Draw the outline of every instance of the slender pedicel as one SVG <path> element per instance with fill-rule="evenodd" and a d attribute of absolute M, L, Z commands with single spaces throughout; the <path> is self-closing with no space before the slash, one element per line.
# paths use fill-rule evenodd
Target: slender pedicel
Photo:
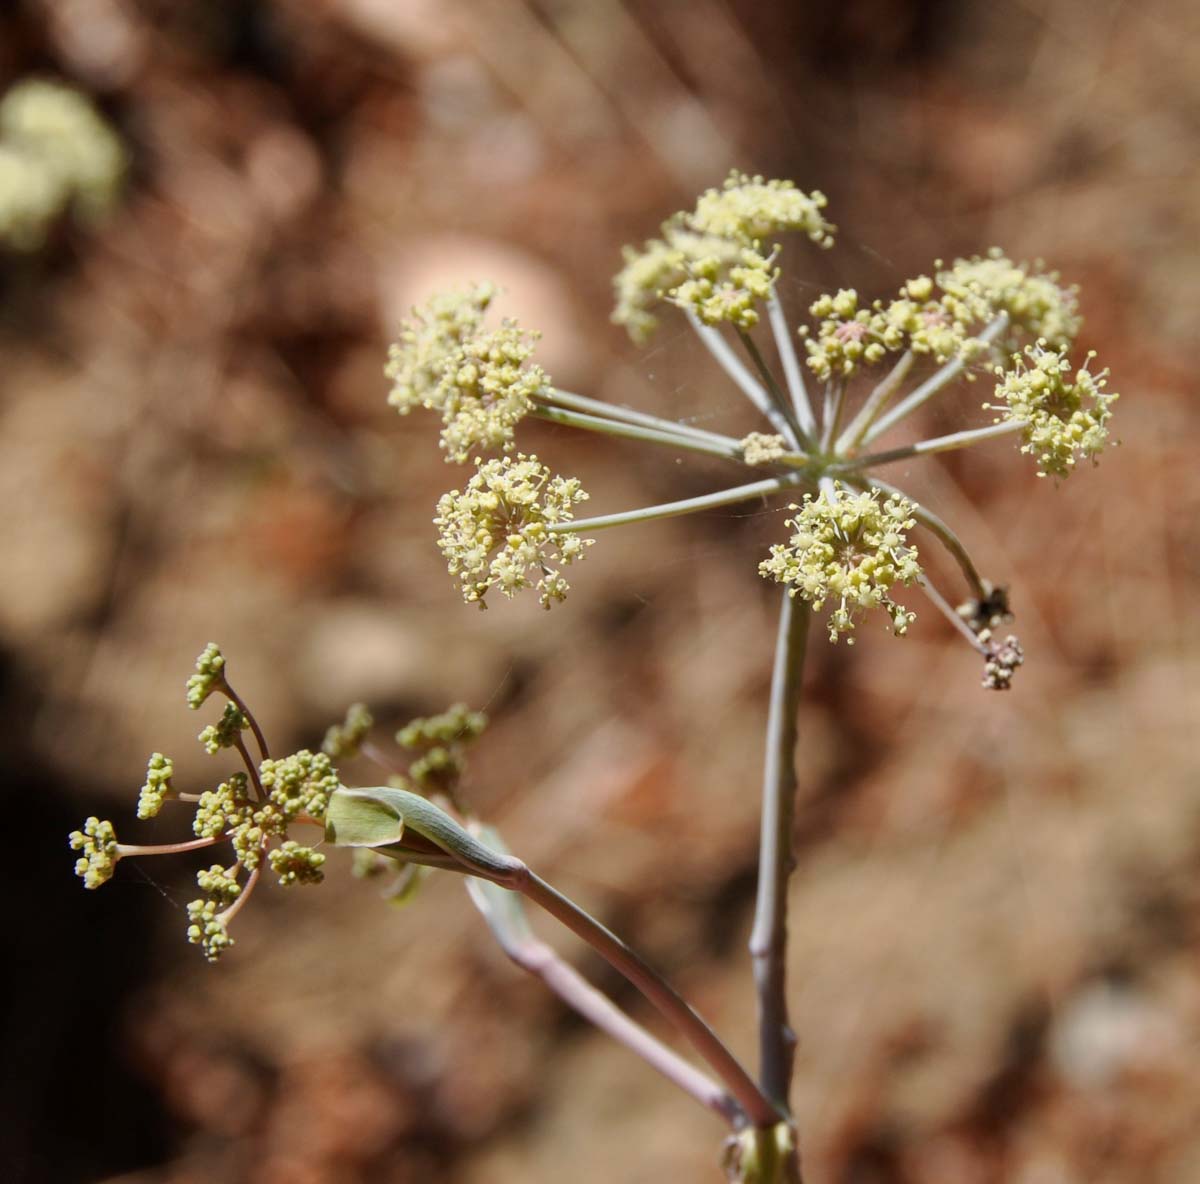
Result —
<path fill-rule="evenodd" d="M 731 437 L 697 428 L 693 425 L 657 416 L 601 400 L 591 398 L 557 388 L 548 388 L 544 396 L 537 397 L 539 402 L 553 404 L 588 414 L 634 424 L 639 424 L 653 429 L 702 438 L 714 444 L 721 444 L 729 441 Z"/>
<path fill-rule="evenodd" d="M 888 412 L 884 413 L 864 434 L 863 443 L 869 443 L 924 404 L 931 397 L 959 377 L 966 367 L 966 361 L 960 357 L 948 362 Z M 979 333 L 976 340 L 986 345 L 992 343 L 1005 329 L 1009 323 L 1008 313 L 1002 312 Z"/>
<path fill-rule="evenodd" d="M 783 391 L 750 333 L 738 326 L 735 331 L 750 359 L 761 381 L 771 397 L 773 404 L 792 427 L 795 435 L 802 445 L 807 446 L 812 443 L 800 430 L 791 401 Z"/>
<path fill-rule="evenodd" d="M 702 324 L 693 312 L 689 311 L 685 314 L 693 329 L 713 357 L 742 392 L 771 423 L 774 428 L 798 451 L 802 451 L 803 447 L 796 431 L 788 419 L 775 405 L 768 391 L 751 375 L 716 329 Z"/>
<path fill-rule="evenodd" d="M 841 455 L 855 448 L 907 376 L 915 361 L 915 356 L 911 350 L 906 350 L 887 375 L 875 386 L 858 412 L 836 442 L 835 451 Z"/>
<path fill-rule="evenodd" d="M 768 317 L 797 419 L 802 432 L 811 440 L 817 436 L 817 426 L 795 347 L 778 295 L 773 287 L 767 301 Z"/>
<path fill-rule="evenodd" d="M 1024 430 L 1027 426 L 1024 421 L 1007 421 L 1002 423 L 978 429 L 971 429 L 925 440 L 882 452 L 868 454 L 837 462 L 829 467 L 829 472 L 837 474 L 852 473 L 873 467 L 919 456 L 955 450 Z"/>
<path fill-rule="evenodd" d="M 547 528 L 551 534 L 577 533 L 603 529 L 628 523 L 670 518 L 750 500 L 758 496 L 767 496 L 810 481 L 808 474 L 796 473 L 772 478 L 693 498 L 587 519 L 580 519 L 550 524 Z"/>
<path fill-rule="evenodd" d="M 738 461 L 742 461 L 742 449 L 739 442 L 731 438 L 720 444 L 711 442 L 707 439 L 670 431 L 659 430 L 640 425 L 582 413 L 558 407 L 544 405 L 535 407 L 531 415 L 537 418 L 611 436 L 638 440 L 674 448 L 679 450 L 705 454 Z"/>

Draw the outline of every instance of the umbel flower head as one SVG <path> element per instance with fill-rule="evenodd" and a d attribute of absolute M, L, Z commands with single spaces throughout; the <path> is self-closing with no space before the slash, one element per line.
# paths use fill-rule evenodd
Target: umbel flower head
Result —
<path fill-rule="evenodd" d="M 277 760 L 268 755 L 255 721 L 228 684 L 226 661 L 214 642 L 204 649 L 187 684 L 187 704 L 198 708 L 215 691 L 228 698 L 221 721 L 202 730 L 198 739 L 211 756 L 235 746 L 245 768 L 200 795 L 179 794 L 173 785 L 174 761 L 158 752 L 150 757 L 136 812 L 141 820 L 157 816 L 167 800 L 193 804 L 192 840 L 156 846 L 135 846 L 118 843 L 112 824 L 93 817 L 68 837 L 71 848 L 80 853 L 75 869 L 88 888 L 97 888 L 111 878 L 120 858 L 194 851 L 229 842 L 233 858 L 231 864 L 214 863 L 196 875 L 202 896 L 188 904 L 188 941 L 201 946 L 207 958 L 214 960 L 233 944 L 228 926 L 247 900 L 266 866 L 283 885 L 320 883 L 325 854 L 290 837 L 290 828 L 299 822 L 321 826 L 331 796 L 340 786 L 329 755 L 302 750 Z M 242 739 L 242 730 L 250 727 L 261 750 L 261 761 L 252 761 Z"/>
<path fill-rule="evenodd" d="M 464 292 L 441 292 L 413 313 L 412 319 L 403 323 L 398 341 L 391 347 L 385 373 L 394 383 L 388 400 L 403 415 L 417 405 L 441 413 L 444 425 L 441 440 L 449 461 L 464 463 L 476 448 L 510 450 L 516 425 L 531 411 L 534 397 L 550 386 L 543 368 L 530 362 L 538 333 L 523 331 L 514 320 L 506 319 L 498 330 L 484 331 L 483 317 L 497 291 L 492 284 L 478 284 Z"/>
<path fill-rule="evenodd" d="M 803 327 L 809 367 L 818 378 L 849 377 L 863 367 L 880 363 L 888 354 L 906 350 L 940 364 L 956 358 L 969 363 L 987 348 L 978 336 L 1001 315 L 1007 319 L 1007 341 L 1019 334 L 1044 338 L 1056 346 L 1068 346 L 1080 328 L 1075 291 L 1059 286 L 1057 273 L 1044 273 L 1024 263 L 1015 264 L 994 247 L 985 258 L 957 259 L 949 269 L 938 266 L 935 279 L 921 275 L 905 283 L 896 299 L 860 306 L 857 292 L 845 289 L 819 298 L 809 309 L 818 322 L 815 333 Z"/>
<path fill-rule="evenodd" d="M 564 599 L 569 586 L 558 569 L 581 559 L 590 542 L 571 534 L 552 533 L 548 527 L 572 520 L 574 506 L 588 498 L 577 479 L 555 476 L 535 456 L 520 455 L 485 461 L 476 459 L 476 471 L 463 490 L 446 493 L 439 501 L 434 522 L 440 533 L 439 546 L 445 556 L 450 573 L 458 578 L 465 602 L 484 605 L 486 593 L 494 587 L 510 598 L 523 588 L 536 587 L 543 608 Z"/>
<path fill-rule="evenodd" d="M 1035 457 L 1042 476 L 1068 477 L 1080 458 L 1095 459 L 1108 443 L 1107 423 L 1112 414 L 1110 404 L 1120 396 L 1105 390 L 1108 370 L 1092 375 L 1086 365 L 1075 371 L 1064 349 L 1048 348 L 1044 340 L 1013 356 L 1011 369 L 997 368 L 999 382 L 994 391 L 1001 402 L 984 406 L 1001 413 L 996 420 L 1023 424 L 1021 451 Z"/>
<path fill-rule="evenodd" d="M 759 319 L 757 308 L 769 295 L 778 273 L 773 262 L 774 250 L 763 241 L 782 232 L 801 232 L 821 246 L 831 246 L 834 227 L 824 219 L 825 197 L 820 192 L 804 193 L 789 181 L 752 177 L 734 170 L 720 189 L 710 189 L 700 196 L 693 211 L 681 211 L 662 224 L 662 238 L 649 240 L 640 250 L 628 246 L 624 251 L 625 265 L 614 281 L 616 300 L 612 321 L 625 326 L 634 341 L 646 341 L 658 323 L 651 309 L 665 299 L 692 311 L 705 325 L 727 323 L 749 330 Z"/>
<path fill-rule="evenodd" d="M 1043 264 L 1013 263 L 998 247 L 992 247 L 986 256 L 955 260 L 952 267 L 937 271 L 937 283 L 944 293 L 941 303 L 953 318 L 965 322 L 984 323 L 1002 312 L 1007 314 L 1013 327 L 1023 330 L 1028 336 L 1045 339 L 1051 346 L 1067 348 L 1078 334 L 1081 324 L 1078 312 L 1077 289 L 1061 287 L 1057 272 L 1043 272 Z"/>
<path fill-rule="evenodd" d="M 882 500 L 878 491 L 847 493 L 835 484 L 821 494 L 806 494 L 802 504 L 788 507 L 798 513 L 786 523 L 794 530 L 788 543 L 772 546 L 770 557 L 759 566 L 761 574 L 787 586 L 792 596 L 799 596 L 819 611 L 828 599 L 836 604 L 828 622 L 831 641 L 854 628 L 856 618 L 864 611 L 880 605 L 890 614 L 893 631 L 902 636 L 915 616 L 892 599 L 890 593 L 895 584 L 912 584 L 922 575 L 916 550 L 905 533 L 915 525 L 912 503 L 898 495 Z"/>

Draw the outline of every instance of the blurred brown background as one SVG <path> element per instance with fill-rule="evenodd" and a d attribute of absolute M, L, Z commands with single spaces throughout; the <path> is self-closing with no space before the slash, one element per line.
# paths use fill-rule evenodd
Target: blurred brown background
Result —
<path fill-rule="evenodd" d="M 186 822 L 131 822 L 147 752 L 171 752 L 189 789 L 214 778 L 181 691 L 194 656 L 211 637 L 278 747 L 312 745 L 352 699 L 368 699 L 385 727 L 463 699 L 494 717 L 472 765 L 471 798 L 528 860 L 642 948 L 748 1057 L 755 1046 L 746 941 L 754 886 L 757 792 L 775 598 L 754 571 L 782 516 L 753 507 L 604 534 L 549 616 L 530 597 L 482 614 L 462 606 L 438 559 L 429 520 L 437 494 L 463 478 L 440 460 L 432 417 L 397 418 L 385 405 L 385 346 L 405 308 L 444 283 L 490 277 L 509 289 L 505 309 L 546 333 L 540 357 L 559 384 L 741 434 L 756 423 L 677 321 L 640 353 L 606 319 L 619 252 L 736 165 L 825 190 L 841 234 L 834 252 L 792 251 L 783 292 L 793 315 L 830 284 L 883 295 L 934 260 L 1001 244 L 1016 258 L 1045 257 L 1083 287 L 1084 339 L 1112 369 L 1122 447 L 1057 491 L 1007 446 L 894 475 L 956 524 L 988 573 L 1010 584 L 1029 661 L 1008 697 L 978 691 L 978 664 L 928 608 L 904 642 L 868 625 L 854 650 L 818 644 L 804 716 L 792 965 L 799 1116 L 811 1184 L 1189 1184 L 1200 1179 L 1200 788 L 1196 774 L 1200 480 L 1194 358 L 1200 289 L 1200 10 L 1189 0 L 858 0 L 834 6 L 715 0 L 28 0 L 0 17 L 0 88 L 32 72 L 68 80 L 94 97 L 126 141 L 134 163 L 120 212 L 97 233 L 63 226 L 40 254 L 0 259 L 0 665 L 12 974 L 3 1015 L 3 1176 L 20 1182 L 118 1180 L 133 1184 L 718 1180 L 719 1125 L 505 963 L 455 881 L 443 877 L 401 913 L 336 868 L 322 890 L 262 891 L 237 922 L 237 948 L 214 970 L 182 938 L 194 866 L 176 859 L 123 867 L 104 893 L 82 892 L 64 838 L 87 812 L 113 816 L 121 835 L 175 836 Z M 731 476 L 723 466 L 529 425 L 521 442 L 585 483 L 596 513 L 716 489 Z M 658 1023 L 595 959 L 562 940 L 580 966 L 653 1027 Z M 930 417 L 941 428 L 977 401 L 974 389 Z"/>

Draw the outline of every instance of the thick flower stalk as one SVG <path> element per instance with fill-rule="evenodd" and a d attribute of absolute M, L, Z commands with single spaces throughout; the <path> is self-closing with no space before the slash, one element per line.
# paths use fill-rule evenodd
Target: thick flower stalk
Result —
<path fill-rule="evenodd" d="M 476 472 L 463 490 L 450 492 L 440 499 L 435 523 L 440 531 L 439 546 L 446 558 L 450 572 L 458 578 L 464 601 L 486 607 L 485 595 L 494 588 L 510 598 L 523 588 L 536 587 L 543 608 L 565 598 L 569 586 L 559 569 L 580 560 L 590 542 L 573 535 L 562 537 L 551 534 L 551 527 L 571 521 L 574 506 L 588 498 L 577 480 L 556 476 L 534 456 L 521 455 L 477 463 Z"/>

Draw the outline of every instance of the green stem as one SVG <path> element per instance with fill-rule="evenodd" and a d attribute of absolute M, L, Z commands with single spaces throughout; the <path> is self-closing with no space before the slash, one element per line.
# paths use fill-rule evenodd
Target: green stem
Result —
<path fill-rule="evenodd" d="M 795 473 L 767 479 L 713 493 L 673 502 L 586 519 L 573 520 L 550 524 L 548 529 L 551 534 L 578 533 L 603 529 L 626 524 L 675 517 L 750 500 L 758 496 L 766 496 L 807 482 L 809 478 L 806 473 Z"/>
<path fill-rule="evenodd" d="M 792 428 L 792 435 L 787 438 L 797 440 L 802 447 L 811 445 L 811 441 L 807 439 L 796 421 L 792 404 L 781 388 L 753 338 L 748 331 L 738 327 L 736 333 L 748 355 L 764 386 L 770 395 L 774 406 Z"/>
<path fill-rule="evenodd" d="M 794 428 L 788 419 L 776 405 L 767 390 L 754 378 L 715 328 L 702 324 L 693 312 L 687 310 L 686 317 L 702 343 L 734 383 L 782 436 L 798 451 L 803 451 L 801 442 Z"/>
<path fill-rule="evenodd" d="M 1007 421 L 984 428 L 967 430 L 921 441 L 882 452 L 867 454 L 832 464 L 829 471 L 835 474 L 847 474 L 909 458 L 965 448 L 981 442 L 1005 436 L 1024 429 L 1029 425 L 1023 421 Z"/>
<path fill-rule="evenodd" d="M 945 364 L 890 411 L 880 417 L 863 437 L 865 443 L 869 443 L 905 418 L 938 392 L 960 376 L 968 363 L 960 356 Z M 1001 312 L 975 339 L 985 345 L 990 345 L 1008 326 L 1009 318 L 1007 313 Z"/>
<path fill-rule="evenodd" d="M 690 425 L 562 390 L 558 388 L 550 388 L 544 397 L 544 401 L 584 413 L 628 423 L 641 425 L 652 429 L 705 439 L 714 444 L 726 444 L 731 438 L 727 436 L 703 430 Z"/>
<path fill-rule="evenodd" d="M 538 978 L 565 1003 L 600 1030 L 644 1060 L 651 1067 L 738 1129 L 747 1121 L 741 1107 L 720 1084 L 700 1071 L 624 1012 L 546 944 L 532 935 L 517 894 L 480 878 L 467 877 L 467 890 L 506 955 L 519 967 Z"/>
<path fill-rule="evenodd" d="M 787 887 L 794 864 L 793 846 L 797 721 L 803 666 L 812 614 L 811 608 L 785 591 L 782 597 L 769 709 L 763 782 L 758 884 L 755 915 L 749 946 L 753 962 L 758 997 L 761 1082 L 766 1093 L 783 1113 L 788 1113 L 796 1038 L 789 1024 L 786 994 Z"/>
<path fill-rule="evenodd" d="M 828 452 L 838 430 L 845 407 L 848 383 L 844 377 L 839 376 L 831 379 L 827 384 L 823 423 L 820 446 L 822 453 Z"/>
<path fill-rule="evenodd" d="M 675 990 L 618 937 L 546 882 L 526 868 L 509 886 L 538 905 L 581 938 L 645 996 L 685 1037 L 725 1084 L 754 1126 L 773 1127 L 783 1116 L 708 1025 Z"/>
<path fill-rule="evenodd" d="M 558 407 L 539 405 L 534 408 L 532 415 L 540 419 L 607 435 L 663 445 L 680 450 L 705 454 L 738 461 L 742 461 L 742 450 L 739 442 L 730 438 L 719 445 L 706 439 L 582 413 Z"/>
<path fill-rule="evenodd" d="M 886 377 L 875 386 L 858 412 L 836 442 L 836 452 L 843 454 L 857 446 L 905 378 L 915 362 L 915 356 L 911 350 L 906 350 Z"/>
<path fill-rule="evenodd" d="M 778 295 L 773 286 L 767 302 L 768 317 L 798 422 L 802 432 L 810 439 L 816 439 L 817 427 L 812 406 L 803 377 L 803 373 Z"/>

